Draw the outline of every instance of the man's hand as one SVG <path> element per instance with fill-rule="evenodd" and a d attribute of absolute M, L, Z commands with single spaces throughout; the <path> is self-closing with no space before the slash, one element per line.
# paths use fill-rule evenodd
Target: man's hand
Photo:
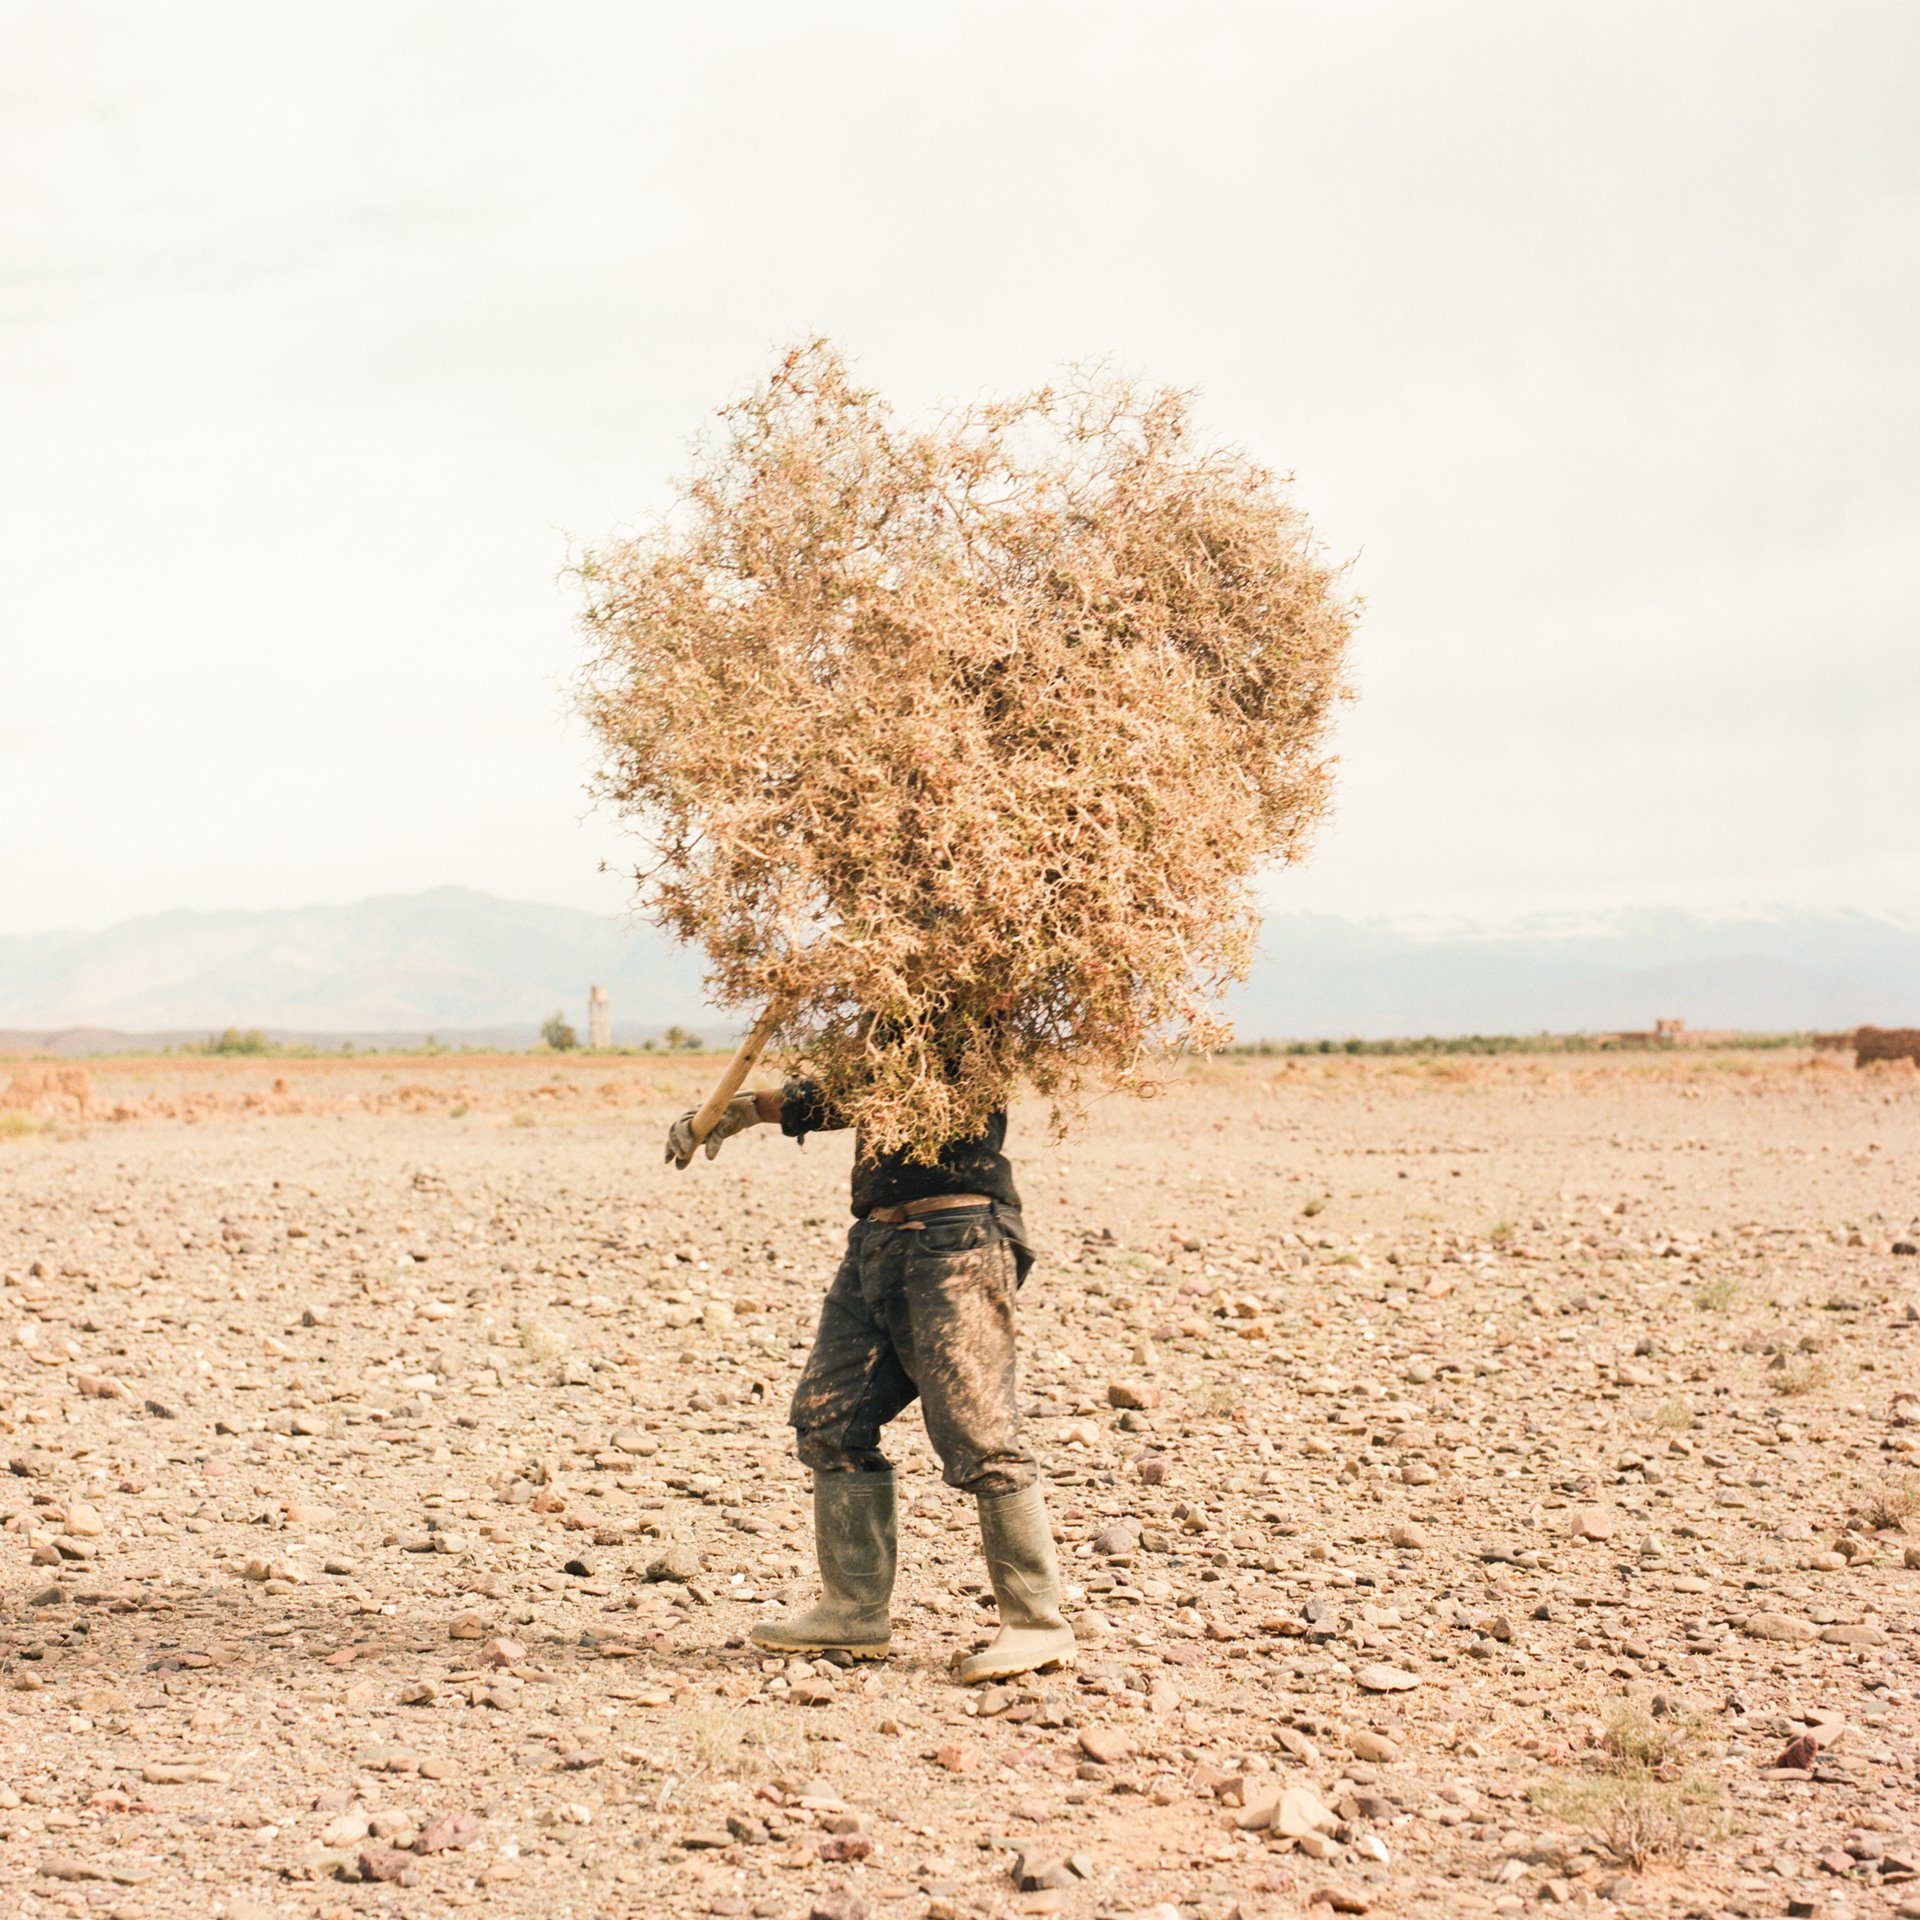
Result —
<path fill-rule="evenodd" d="M 704 1143 L 707 1158 L 715 1158 L 724 1140 L 762 1121 L 763 1116 L 759 1096 L 743 1093 L 734 1097 L 723 1110 Z M 699 1143 L 694 1140 L 692 1126 L 697 1112 L 689 1111 L 674 1122 L 668 1132 L 665 1159 L 682 1171 L 690 1164 Z"/>

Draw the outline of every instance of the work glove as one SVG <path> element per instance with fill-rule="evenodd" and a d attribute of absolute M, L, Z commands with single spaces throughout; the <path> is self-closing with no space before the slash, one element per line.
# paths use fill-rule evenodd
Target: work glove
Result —
<path fill-rule="evenodd" d="M 723 1110 L 704 1143 L 707 1158 L 715 1158 L 724 1140 L 758 1123 L 759 1113 L 755 1096 L 749 1092 L 734 1096 Z M 689 1111 L 676 1120 L 668 1130 L 665 1159 L 682 1171 L 689 1165 L 698 1145 L 692 1132 L 696 1111 Z"/>

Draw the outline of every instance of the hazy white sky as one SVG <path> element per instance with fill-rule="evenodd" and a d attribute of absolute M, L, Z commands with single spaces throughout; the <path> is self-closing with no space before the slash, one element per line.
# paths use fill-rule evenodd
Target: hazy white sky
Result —
<path fill-rule="evenodd" d="M 1278 901 L 1332 911 L 1488 914 L 1623 901 L 1920 907 L 1920 468 L 1919 10 L 1908 0 L 1607 0 L 985 5 L 291 4 L 0 2 L 0 933 L 97 924 L 156 907 L 290 905 L 457 881 L 516 896 L 617 908 L 619 837 L 584 813 L 585 746 L 561 712 L 575 645 L 560 570 L 569 548 L 656 507 L 708 411 L 802 333 L 830 332 L 905 406 L 1031 383 L 1092 355 L 1202 391 L 1204 418 L 1281 466 L 1368 598 L 1335 824 Z"/>

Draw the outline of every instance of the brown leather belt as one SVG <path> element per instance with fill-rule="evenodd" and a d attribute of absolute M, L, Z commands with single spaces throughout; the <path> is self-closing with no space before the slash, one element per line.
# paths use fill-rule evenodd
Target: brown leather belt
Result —
<path fill-rule="evenodd" d="M 892 1206 L 872 1208 L 865 1217 L 868 1221 L 905 1230 L 923 1230 L 925 1224 L 918 1216 L 933 1212 L 962 1207 L 992 1207 L 992 1197 L 980 1194 L 955 1194 L 929 1197 Z"/>

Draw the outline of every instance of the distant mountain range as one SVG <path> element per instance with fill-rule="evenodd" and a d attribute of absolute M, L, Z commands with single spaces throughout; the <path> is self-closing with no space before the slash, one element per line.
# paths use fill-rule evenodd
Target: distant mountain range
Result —
<path fill-rule="evenodd" d="M 646 924 L 450 887 L 341 905 L 266 912 L 177 912 L 136 918 L 101 931 L 0 937 L 0 1044 L 98 1052 L 135 1035 L 152 1045 L 234 1025 L 289 1036 L 390 1046 L 433 1033 L 447 1043 L 524 1045 L 556 1008 L 584 1032 L 588 983 L 608 987 L 616 1041 L 632 1045 L 676 1024 L 718 1041 L 727 1027 L 702 1004 L 700 962 Z M 1539 916 L 1494 927 L 1278 914 L 1268 920 L 1260 965 L 1228 1002 L 1242 1039 L 1380 1037 L 1641 1028 L 1664 1016 L 1712 1029 L 1783 1031 L 1861 1024 L 1920 1025 L 1920 925 L 1895 916 L 1856 913 L 1623 911 L 1590 916 Z"/>
<path fill-rule="evenodd" d="M 1623 909 L 1604 913 L 1538 915 L 1492 927 L 1426 922 L 1345 921 L 1325 916 L 1276 916 L 1267 921 L 1260 964 L 1229 1004 L 1243 1038 L 1569 1033 L 1649 1028 L 1656 1018 L 1680 1018 L 1693 1028 L 1773 1032 L 1920 1024 L 1920 923 L 1890 915 L 1791 911 L 1708 913 L 1670 909 Z"/>

